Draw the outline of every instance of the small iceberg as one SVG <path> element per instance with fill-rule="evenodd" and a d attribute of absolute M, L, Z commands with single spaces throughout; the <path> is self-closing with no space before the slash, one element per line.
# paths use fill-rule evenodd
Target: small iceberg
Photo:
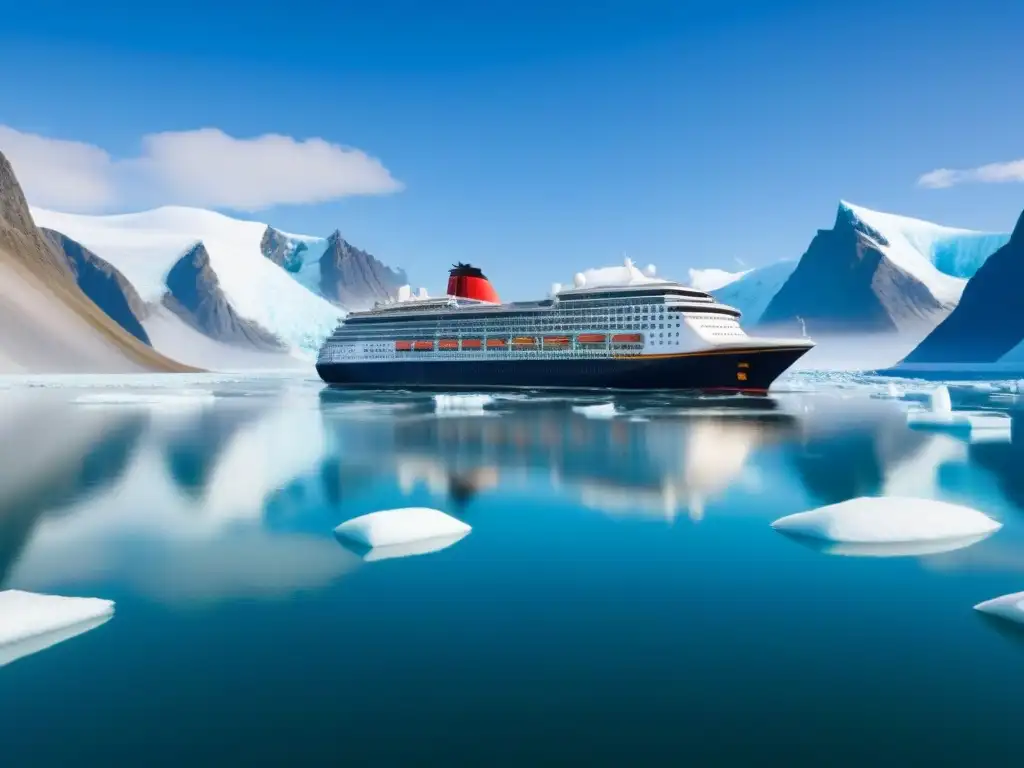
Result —
<path fill-rule="evenodd" d="M 903 398 L 903 392 L 898 388 L 894 382 L 888 381 L 884 391 L 874 393 L 870 396 L 877 399 L 899 400 Z"/>
<path fill-rule="evenodd" d="M 588 418 L 597 419 L 608 419 L 616 416 L 616 409 L 613 402 L 609 402 L 600 404 L 577 406 L 572 406 L 572 411 Z"/>
<path fill-rule="evenodd" d="M 1020 624 L 1024 624 L 1024 592 L 1017 592 L 985 601 L 975 605 L 974 609 L 985 614 Z"/>
<path fill-rule="evenodd" d="M 914 410 L 907 413 L 907 422 L 909 427 L 965 432 L 973 432 L 981 430 L 989 430 L 1010 431 L 1011 418 L 1006 414 L 994 411 L 953 411 L 948 386 L 942 385 L 930 394 L 930 410 Z"/>
<path fill-rule="evenodd" d="M 15 590 L 0 591 L 0 667 L 22 658 L 38 652 L 102 625 L 114 615 L 114 602 L 96 598 L 68 597 L 40 594 Z"/>
<path fill-rule="evenodd" d="M 494 402 L 494 397 L 484 394 L 439 394 L 433 396 L 436 413 L 483 413 L 486 406 Z"/>
<path fill-rule="evenodd" d="M 771 524 L 774 529 L 785 534 L 836 543 L 869 545 L 966 540 L 979 541 L 1001 528 L 1002 524 L 973 508 L 930 499 L 898 497 L 861 497 L 784 517 Z"/>
<path fill-rule="evenodd" d="M 335 535 L 353 551 L 367 561 L 371 561 L 424 554 L 447 548 L 469 534 L 472 529 L 468 524 L 439 510 L 423 507 L 408 507 L 375 512 L 357 517 L 343 523 L 335 528 Z"/>

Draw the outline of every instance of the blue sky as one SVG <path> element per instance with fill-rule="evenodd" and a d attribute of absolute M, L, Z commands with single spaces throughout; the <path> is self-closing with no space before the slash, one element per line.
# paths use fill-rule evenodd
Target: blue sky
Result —
<path fill-rule="evenodd" d="M 935 190 L 916 184 L 921 175 L 938 168 L 963 169 L 1024 158 L 1024 62 L 1019 43 L 1024 3 L 861 0 L 857 3 L 750 0 L 436 1 L 212 3 L 183 0 L 165 5 L 36 1 L 5 9 L 0 41 L 0 124 L 21 132 L 97 145 L 115 158 L 137 157 L 145 135 L 210 127 L 240 139 L 274 133 L 355 147 L 380 160 L 402 190 L 308 205 L 278 205 L 248 215 L 291 231 L 325 235 L 335 228 L 388 263 L 407 268 L 415 282 L 437 289 L 450 262 L 467 259 L 484 267 L 506 298 L 528 298 L 587 266 L 616 263 L 624 253 L 668 276 L 685 277 L 685 268 L 754 266 L 801 255 L 817 228 L 830 227 L 838 199 L 969 228 L 1008 231 L 1024 207 L 1024 183 L 970 183 Z"/>

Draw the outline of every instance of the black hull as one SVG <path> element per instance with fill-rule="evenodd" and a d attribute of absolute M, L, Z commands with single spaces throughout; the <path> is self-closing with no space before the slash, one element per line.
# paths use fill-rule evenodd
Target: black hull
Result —
<path fill-rule="evenodd" d="M 337 386 L 383 389 L 459 389 L 476 391 L 494 389 L 590 389 L 722 391 L 764 393 L 777 378 L 807 351 L 808 347 L 801 346 L 665 355 L 634 356 L 585 360 L 578 359 L 462 360 L 405 360 L 390 362 L 326 363 L 317 365 L 317 372 L 326 383 Z"/>

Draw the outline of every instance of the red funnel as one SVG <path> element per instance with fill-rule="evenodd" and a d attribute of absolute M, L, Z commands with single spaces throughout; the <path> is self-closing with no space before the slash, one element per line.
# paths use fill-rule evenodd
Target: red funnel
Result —
<path fill-rule="evenodd" d="M 479 268 L 466 264 L 459 263 L 450 270 L 447 291 L 447 295 L 489 302 L 500 303 L 499 297 L 491 284 Z"/>

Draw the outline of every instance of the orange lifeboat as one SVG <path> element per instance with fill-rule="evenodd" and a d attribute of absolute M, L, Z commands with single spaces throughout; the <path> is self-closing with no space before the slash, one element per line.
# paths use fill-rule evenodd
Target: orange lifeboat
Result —
<path fill-rule="evenodd" d="M 643 342 L 643 338 L 642 334 L 635 333 L 633 334 L 617 334 L 613 335 L 612 340 L 613 343 L 631 344 L 638 344 Z"/>
<path fill-rule="evenodd" d="M 545 347 L 567 347 L 570 342 L 570 338 L 566 336 L 545 336 L 543 339 L 543 343 Z"/>
<path fill-rule="evenodd" d="M 457 350 L 459 347 L 459 343 L 457 339 L 442 339 L 438 341 L 438 349 L 443 350 Z"/>
<path fill-rule="evenodd" d="M 534 337 L 516 337 L 512 339 L 512 345 L 515 347 L 534 347 L 537 343 L 537 339 Z"/>
<path fill-rule="evenodd" d="M 461 343 L 462 349 L 467 350 L 478 350 L 482 348 L 482 343 L 480 339 L 463 339 Z"/>
<path fill-rule="evenodd" d="M 395 351 L 411 351 L 413 348 L 413 343 L 410 341 L 395 341 Z"/>
<path fill-rule="evenodd" d="M 434 348 L 434 342 L 421 340 L 413 342 L 413 349 L 416 351 L 432 351 Z"/>
<path fill-rule="evenodd" d="M 584 344 L 604 344 L 608 337 L 604 334 L 581 334 L 577 336 L 577 342 Z"/>
<path fill-rule="evenodd" d="M 486 342 L 487 348 L 495 350 L 502 349 L 506 348 L 507 344 L 505 338 L 489 338 Z"/>

